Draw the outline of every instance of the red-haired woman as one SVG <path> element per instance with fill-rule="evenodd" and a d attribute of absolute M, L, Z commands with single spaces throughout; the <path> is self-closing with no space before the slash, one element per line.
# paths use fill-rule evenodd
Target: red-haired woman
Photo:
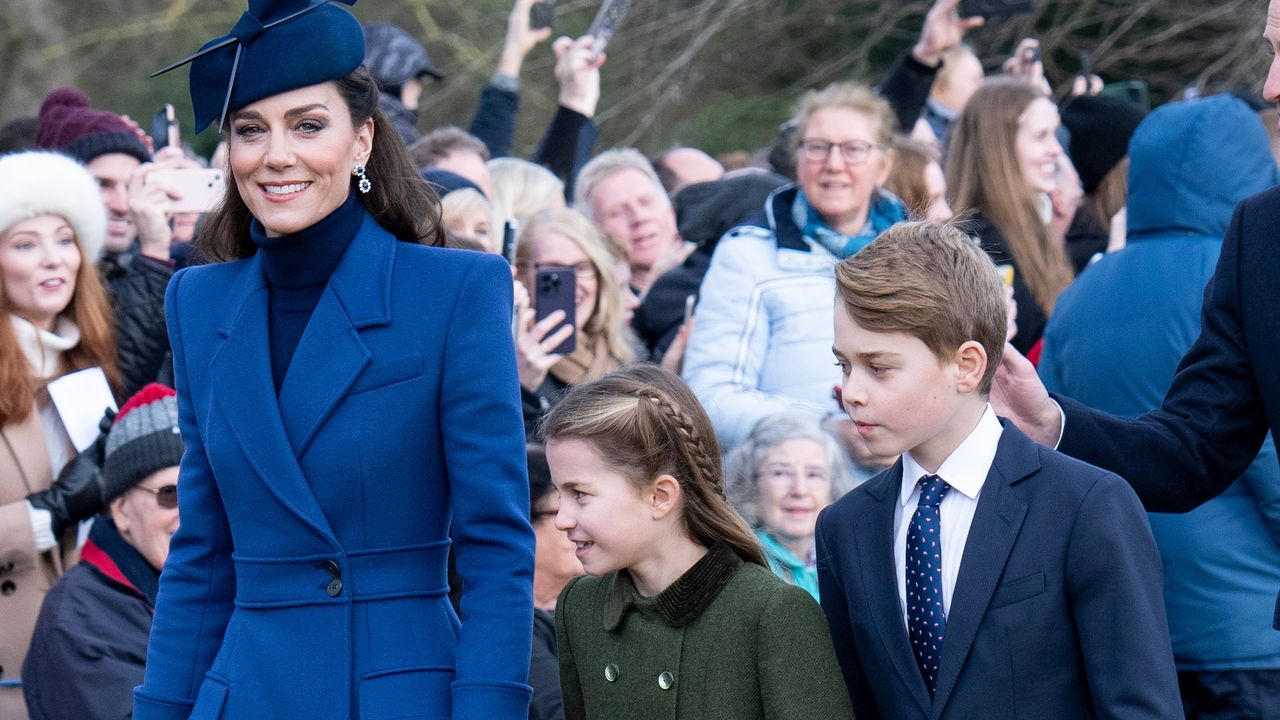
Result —
<path fill-rule="evenodd" d="M 0 718 L 26 718 L 19 673 L 44 594 L 67 564 L 74 561 L 76 524 L 99 510 L 101 500 L 96 483 L 55 477 L 76 452 L 45 387 L 66 373 L 99 366 L 113 384 L 118 384 L 113 318 L 109 302 L 95 270 L 106 228 L 105 213 L 94 178 L 72 159 L 49 153 L 21 153 L 0 158 L 0 302 L 8 319 L 0 319 L 0 619 Z"/>

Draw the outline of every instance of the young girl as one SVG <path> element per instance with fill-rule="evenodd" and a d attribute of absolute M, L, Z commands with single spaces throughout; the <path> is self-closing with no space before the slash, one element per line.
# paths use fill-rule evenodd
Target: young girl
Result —
<path fill-rule="evenodd" d="M 557 603 L 556 622 L 566 720 L 646 717 L 741 720 L 756 718 L 849 718 L 852 714 L 821 609 L 805 591 L 785 584 L 767 569 L 757 539 L 725 500 L 719 449 L 707 415 L 689 389 L 677 377 L 653 365 L 633 365 L 570 390 L 542 421 L 553 481 L 562 497 L 555 524 L 569 535 L 588 574 L 567 584 Z"/>

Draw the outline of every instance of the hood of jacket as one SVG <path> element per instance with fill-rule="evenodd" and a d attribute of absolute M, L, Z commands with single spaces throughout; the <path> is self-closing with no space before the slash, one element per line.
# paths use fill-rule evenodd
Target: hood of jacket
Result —
<path fill-rule="evenodd" d="M 1268 135 L 1257 114 L 1242 101 L 1232 95 L 1218 95 L 1196 101 L 1173 103 L 1156 109 L 1139 125 L 1129 145 L 1130 159 L 1127 226 L 1130 243 L 1159 236 L 1200 235 L 1220 238 L 1225 234 L 1235 206 L 1245 198 L 1280 183 L 1280 173 L 1272 156 Z"/>

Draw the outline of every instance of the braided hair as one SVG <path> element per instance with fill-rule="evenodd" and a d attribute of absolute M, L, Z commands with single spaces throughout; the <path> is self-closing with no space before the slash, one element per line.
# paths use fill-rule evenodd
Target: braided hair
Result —
<path fill-rule="evenodd" d="M 677 376 L 650 363 L 633 363 L 597 380 L 571 387 L 540 423 L 540 434 L 545 441 L 575 438 L 592 443 L 620 473 L 642 488 L 664 473 L 673 476 L 682 488 L 681 522 L 690 539 L 705 546 L 724 544 L 745 561 L 765 566 L 762 549 L 749 527 L 726 500 L 720 450 L 709 418 L 690 389 Z"/>

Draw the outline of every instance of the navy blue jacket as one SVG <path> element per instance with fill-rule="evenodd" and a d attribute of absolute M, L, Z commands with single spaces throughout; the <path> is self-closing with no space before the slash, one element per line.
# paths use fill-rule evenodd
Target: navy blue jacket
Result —
<path fill-rule="evenodd" d="M 162 575 L 144 683 L 136 692 L 137 719 L 450 718 L 514 720 L 528 716 L 533 549 L 514 349 L 510 329 L 512 296 L 509 267 L 497 256 L 402 243 L 367 217 L 325 288 L 294 355 L 277 400 L 268 355 L 267 292 L 260 254 L 245 260 L 182 270 L 168 287 L 167 306 L 185 451 L 180 472 L 181 524 Z M 463 588 L 461 624 L 447 599 L 446 558 L 451 534 Z"/>
<path fill-rule="evenodd" d="M 1203 290 L 1212 275 L 1234 205 L 1280 180 L 1266 134 L 1253 111 L 1239 99 L 1225 94 L 1197 102 L 1166 105 L 1148 116 L 1134 134 L 1129 151 L 1128 240 L 1125 250 L 1103 257 L 1061 295 L 1046 331 L 1039 371 L 1047 387 L 1093 407 L 1131 417 L 1158 408 L 1181 358 L 1199 334 Z M 1280 580 L 1280 474 L 1274 443 L 1268 438 L 1260 455 L 1223 494 L 1187 515 L 1153 513 L 1149 519 L 1163 558 L 1165 599 L 1178 669 L 1200 671 L 1280 667 L 1280 634 L 1270 630 L 1275 592 Z"/>
<path fill-rule="evenodd" d="M 935 694 L 931 700 L 913 655 L 897 592 L 893 525 L 902 477 L 902 461 L 842 497 L 819 515 L 816 543 L 821 601 L 858 720 L 1000 719 L 1081 720 L 1096 717 L 1180 720 L 1183 716 L 1161 597 L 1158 554 L 1138 498 L 1120 478 L 1038 446 L 1004 420 L 1004 429 L 992 467 L 980 494 L 949 611 Z"/>

